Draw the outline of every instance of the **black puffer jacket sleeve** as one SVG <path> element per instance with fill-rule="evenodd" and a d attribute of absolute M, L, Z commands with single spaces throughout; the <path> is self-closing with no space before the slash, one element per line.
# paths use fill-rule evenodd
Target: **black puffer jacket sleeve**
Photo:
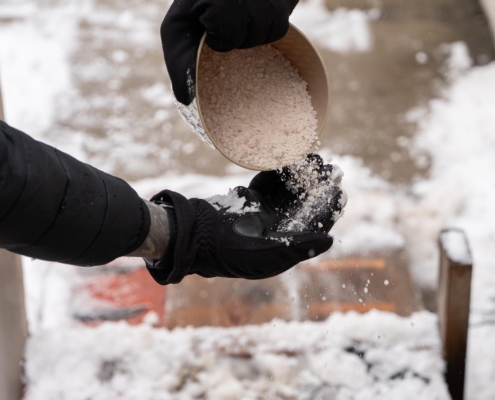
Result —
<path fill-rule="evenodd" d="M 140 246 L 149 232 L 150 218 L 146 204 L 126 182 L 96 169 L 54 148 L 39 142 L 0 121 L 0 247 L 29 257 L 83 266 L 103 264 L 131 252 Z"/>

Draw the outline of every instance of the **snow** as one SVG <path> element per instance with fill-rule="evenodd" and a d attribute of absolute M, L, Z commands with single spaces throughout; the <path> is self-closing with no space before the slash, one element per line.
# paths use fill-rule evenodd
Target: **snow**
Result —
<path fill-rule="evenodd" d="M 172 118 L 169 110 L 175 112 L 172 94 L 161 80 L 152 81 L 153 74 L 149 74 L 135 59 L 145 57 L 159 46 L 157 3 L 150 2 L 121 10 L 117 7 L 103 6 L 92 0 L 58 2 L 54 3 L 29 0 L 4 0 L 0 5 L 0 24 L 0 71 L 6 110 L 6 118 L 9 123 L 43 141 L 111 173 L 139 177 L 148 176 L 157 164 L 170 164 L 170 150 L 156 151 L 156 144 L 164 140 L 158 135 L 147 140 L 136 140 L 139 135 L 144 136 L 147 130 L 163 126 L 168 137 Z M 121 96 L 118 91 L 136 77 L 143 83 L 131 95 Z M 142 110 L 136 119 L 136 104 L 144 105 L 143 99 L 151 106 L 144 109 L 151 115 L 144 119 Z M 87 84 L 99 88 L 86 97 L 82 92 Z M 129 157 L 142 160 L 126 169 Z M 169 2 L 160 3 L 160 13 L 165 12 Z M 82 42 L 87 46 L 84 53 L 77 51 Z M 103 55 L 106 46 L 115 49 Z M 131 59 L 139 66 L 131 70 Z M 129 47 L 134 51 L 134 58 L 129 57 Z M 94 135 L 97 130 L 103 131 L 105 135 Z M 101 116 L 105 113 L 111 114 L 102 120 Z M 94 31 L 84 31 L 89 25 Z"/>
<path fill-rule="evenodd" d="M 363 170 L 346 166 L 345 161 L 356 164 L 355 159 L 336 160 L 346 172 L 346 185 L 349 195 L 349 202 L 345 216 L 332 232 L 342 243 L 336 242 L 333 249 L 342 252 L 362 249 L 367 252 L 371 247 L 364 239 L 369 238 L 373 245 L 386 246 L 387 239 L 380 243 L 380 235 L 390 234 L 389 244 L 399 245 L 401 237 L 406 246 L 415 280 L 423 287 L 435 288 L 438 272 L 438 250 L 437 241 L 440 231 L 447 227 L 462 229 L 469 239 L 472 255 L 475 261 L 472 288 L 472 323 L 469 337 L 467 394 L 469 399 L 487 399 L 495 397 L 494 362 L 495 353 L 493 320 L 495 288 L 495 277 L 493 269 L 495 226 L 491 221 L 495 221 L 495 176 L 491 173 L 495 168 L 495 62 L 486 66 L 472 68 L 456 76 L 451 85 L 442 92 L 440 98 L 433 100 L 424 108 L 411 110 L 407 118 L 417 124 L 417 134 L 410 143 L 412 155 L 419 158 L 426 155 L 431 158 L 429 177 L 418 181 L 408 188 L 396 187 L 374 178 L 367 178 Z M 368 236 L 358 233 L 363 230 Z"/>
<path fill-rule="evenodd" d="M 233 189 L 229 189 L 228 193 L 225 195 L 215 195 L 211 197 L 205 199 L 211 204 L 218 210 L 223 209 L 225 212 L 235 214 L 242 215 L 249 212 L 254 212 L 259 211 L 259 203 L 254 203 L 248 206 L 245 206 L 246 200 L 244 197 L 239 197 L 237 190 Z"/>
<path fill-rule="evenodd" d="M 323 323 L 274 321 L 261 326 L 247 326 L 239 328 L 212 328 L 163 330 L 153 329 L 147 325 L 131 327 L 123 323 L 107 323 L 95 328 L 66 328 L 46 331 L 30 338 L 28 342 L 26 372 L 30 386 L 25 400 L 64 399 L 78 400 L 89 399 L 189 399 L 199 397 L 218 400 L 237 399 L 279 398 L 300 399 L 331 398 L 323 394 L 332 394 L 337 400 L 366 399 L 449 399 L 443 379 L 443 363 L 439 357 L 440 347 L 436 317 L 428 312 L 417 313 L 409 318 L 402 318 L 392 314 L 374 311 L 363 316 L 354 313 L 336 314 Z"/>
<path fill-rule="evenodd" d="M 53 11 L 48 19 L 46 11 L 33 12 L 35 5 L 26 5 L 15 9 L 23 15 L 33 15 L 26 21 L 15 22 L 5 27 L 0 27 L 0 75 L 4 100 L 5 116 L 8 121 L 19 129 L 38 134 L 45 129 L 49 128 L 55 116 L 57 97 L 71 85 L 67 50 L 74 38 L 74 19 L 65 17 L 68 11 L 61 9 Z M 15 17 L 14 7 L 0 7 L 0 15 Z"/>
<path fill-rule="evenodd" d="M 440 237 L 444 248 L 446 252 L 448 257 L 453 261 L 460 264 L 467 265 L 471 265 L 472 261 L 468 242 L 464 234 L 461 230 L 449 230 L 442 233 Z"/>
<path fill-rule="evenodd" d="M 418 184 L 415 189 L 417 194 L 423 197 L 423 208 L 437 211 L 430 214 L 430 228 L 418 227 L 417 236 L 424 242 L 429 242 L 435 228 L 450 226 L 464 230 L 469 240 L 473 257 L 475 261 L 472 288 L 472 321 L 479 321 L 479 325 L 472 325 L 469 338 L 468 361 L 468 381 L 467 388 L 470 399 L 486 399 L 495 397 L 494 369 L 495 345 L 493 339 L 494 329 L 489 320 L 494 310 L 495 280 L 493 265 L 495 226 L 492 222 L 495 218 L 495 178 L 492 172 L 495 167 L 495 134 L 495 62 L 486 66 L 473 68 L 457 79 L 443 94 L 443 98 L 431 102 L 429 114 L 419 124 L 419 134 L 414 142 L 418 151 L 427 151 L 433 154 L 430 180 Z M 429 248 L 423 244 L 420 256 L 425 269 L 436 265 L 434 245 Z"/>
<path fill-rule="evenodd" d="M 495 217 L 494 191 L 495 181 L 490 171 L 495 165 L 493 154 L 495 147 L 493 132 L 495 124 L 495 64 L 474 68 L 464 76 L 458 79 L 444 94 L 444 98 L 432 101 L 429 105 L 429 113 L 418 122 L 419 134 L 414 141 L 415 151 L 433 154 L 433 161 L 430 171 L 431 179 L 415 184 L 414 193 L 422 198 L 418 211 L 430 212 L 431 221 L 424 226 L 417 226 L 417 232 L 423 242 L 426 237 L 432 237 L 434 228 L 438 234 L 439 229 L 448 226 L 464 229 L 471 243 L 474 257 L 478 263 L 476 267 L 479 274 L 483 269 L 483 255 L 478 259 L 477 253 L 484 254 L 491 250 L 490 238 L 495 234 L 492 224 L 486 223 Z M 430 246 L 423 245 L 423 254 L 418 254 L 417 260 L 425 263 L 424 268 L 431 268 L 436 261 L 433 259 L 435 246 L 432 242 Z M 489 275 L 485 276 L 493 283 Z"/>
<path fill-rule="evenodd" d="M 330 252 L 331 256 L 345 256 L 355 254 L 362 254 L 400 248 L 405 245 L 405 238 L 397 223 L 397 216 L 400 211 L 401 196 L 395 197 L 397 191 L 389 183 L 375 176 L 371 175 L 369 170 L 365 167 L 360 159 L 348 156 L 333 156 L 333 161 L 346 172 L 345 187 L 348 198 L 345 214 L 331 231 L 333 236 L 339 239 L 335 242 Z M 320 152 L 326 161 L 330 158 L 328 149 L 324 149 Z"/>
<path fill-rule="evenodd" d="M 26 309 L 30 333 L 33 334 L 46 330 L 58 328 L 62 326 L 70 326 L 73 322 L 72 317 L 71 290 L 78 283 L 77 267 L 59 264 L 23 257 L 24 282 L 26 301 Z"/>
<path fill-rule="evenodd" d="M 448 57 L 446 61 L 446 68 L 447 76 L 451 79 L 457 78 L 462 75 L 469 70 L 473 63 L 469 53 L 469 50 L 465 42 L 459 41 L 449 44 L 444 44 L 442 47 L 443 52 L 447 53 Z"/>
<path fill-rule="evenodd" d="M 157 178 L 144 179 L 137 182 L 132 183 L 133 188 L 137 191 L 140 196 L 144 198 L 149 198 L 160 191 L 166 188 L 178 192 L 188 198 L 194 197 L 199 198 L 210 198 L 220 193 L 228 193 L 234 187 L 241 185 L 248 186 L 251 179 L 255 176 L 256 172 L 240 169 L 232 169 L 232 173 L 224 177 L 211 176 L 195 174 L 186 174 L 180 175 L 172 174 Z"/>
<path fill-rule="evenodd" d="M 313 41 L 318 45 L 328 50 L 341 53 L 356 52 L 369 52 L 372 48 L 373 40 L 370 23 L 376 16 L 376 10 L 371 10 L 371 12 L 366 12 L 355 9 L 338 8 L 334 11 L 330 11 L 325 7 L 324 0 L 307 0 L 298 4 L 290 18 L 291 23 L 300 29 Z"/>

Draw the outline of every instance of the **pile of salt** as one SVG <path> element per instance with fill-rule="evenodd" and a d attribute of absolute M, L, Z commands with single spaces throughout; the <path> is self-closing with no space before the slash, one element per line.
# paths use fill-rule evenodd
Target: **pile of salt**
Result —
<path fill-rule="evenodd" d="M 201 55 L 202 66 L 199 71 L 198 86 L 201 109 L 205 123 L 217 147 L 232 159 L 248 166 L 270 169 L 276 169 L 290 164 L 310 152 L 312 145 L 317 139 L 316 131 L 318 123 L 307 89 L 307 84 L 298 73 L 297 69 L 277 50 L 270 45 L 265 45 L 250 49 L 236 50 L 226 53 L 215 52 L 205 45 Z"/>

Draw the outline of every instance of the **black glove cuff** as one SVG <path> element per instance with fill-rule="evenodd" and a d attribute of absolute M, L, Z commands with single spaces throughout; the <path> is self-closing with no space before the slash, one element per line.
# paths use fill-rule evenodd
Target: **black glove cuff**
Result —
<path fill-rule="evenodd" d="M 186 245 L 191 235 L 195 212 L 186 198 L 179 194 L 168 190 L 165 190 L 152 197 L 150 201 L 159 204 L 167 203 L 172 206 L 166 208 L 170 224 L 170 241 L 165 255 L 158 261 L 145 260 L 148 271 L 156 282 L 162 285 L 166 285 L 172 283 L 179 283 L 187 274 L 194 273 L 188 269 L 192 263 L 183 252 L 184 242 Z"/>

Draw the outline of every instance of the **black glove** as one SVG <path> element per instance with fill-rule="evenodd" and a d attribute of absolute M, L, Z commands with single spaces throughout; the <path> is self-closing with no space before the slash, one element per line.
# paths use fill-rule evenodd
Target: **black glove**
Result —
<path fill-rule="evenodd" d="M 163 258 L 157 261 L 146 260 L 147 266 L 154 279 L 161 284 L 178 283 L 187 275 L 195 273 L 204 277 L 231 277 L 251 279 L 261 279 L 278 275 L 302 261 L 316 256 L 328 250 L 334 241 L 327 233 L 345 205 L 345 196 L 338 185 L 331 181 L 332 165 L 324 165 L 319 158 L 310 161 L 315 165 L 315 175 L 328 195 L 315 203 L 303 228 L 296 231 L 287 231 L 284 227 L 291 226 L 286 223 L 301 213 L 301 205 L 309 195 L 303 190 L 289 190 L 286 185 L 292 177 L 290 170 L 284 169 L 281 173 L 274 171 L 258 173 L 247 188 L 238 186 L 230 196 L 230 200 L 236 193 L 244 207 L 257 210 L 244 213 L 232 210 L 222 201 L 215 203 L 213 198 L 208 201 L 199 199 L 188 200 L 179 194 L 166 190 L 154 196 L 150 201 L 170 203 L 173 207 L 175 212 L 168 210 L 170 219 L 175 219 L 172 224 L 173 230 L 168 250 Z"/>
<path fill-rule="evenodd" d="M 288 19 L 299 0 L 174 0 L 161 26 L 161 36 L 166 65 L 171 79 L 174 93 L 178 101 L 186 105 L 190 104 L 195 96 L 195 82 L 197 53 L 202 35 L 207 32 L 206 42 L 213 50 L 226 52 L 238 48 L 249 48 L 275 41 L 282 38 L 287 32 L 289 24 Z"/>

